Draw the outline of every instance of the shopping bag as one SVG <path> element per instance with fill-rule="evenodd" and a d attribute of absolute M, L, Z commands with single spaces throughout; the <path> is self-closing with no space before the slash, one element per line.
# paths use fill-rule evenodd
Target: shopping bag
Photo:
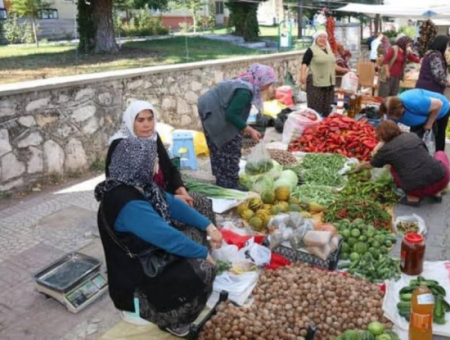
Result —
<path fill-rule="evenodd" d="M 434 155 L 436 151 L 436 143 L 434 133 L 430 130 L 428 131 L 426 131 L 422 139 L 426 146 L 430 155 L 434 156 Z"/>
<path fill-rule="evenodd" d="M 269 171 L 273 168 L 273 163 L 269 153 L 264 142 L 262 141 L 255 146 L 250 154 L 247 159 L 247 162 L 245 168 L 245 172 L 250 175 L 256 175 L 265 173 Z"/>
<path fill-rule="evenodd" d="M 353 72 L 347 72 L 342 78 L 341 88 L 346 92 L 356 93 L 358 89 L 359 83 L 359 79 L 357 75 Z"/>
<path fill-rule="evenodd" d="M 315 111 L 307 108 L 308 109 L 302 109 L 298 111 L 290 113 L 284 125 L 283 131 L 282 142 L 285 144 L 290 144 L 294 140 L 298 139 L 303 133 L 307 128 L 315 126 L 319 124 L 321 120 L 321 116 Z"/>
<path fill-rule="evenodd" d="M 276 89 L 276 91 L 275 98 L 285 105 L 290 106 L 294 105 L 293 98 L 293 92 L 292 87 L 288 86 L 281 86 Z"/>

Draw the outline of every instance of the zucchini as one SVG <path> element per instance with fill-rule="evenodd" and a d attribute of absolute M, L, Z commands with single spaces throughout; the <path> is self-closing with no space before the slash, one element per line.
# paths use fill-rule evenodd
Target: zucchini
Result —
<path fill-rule="evenodd" d="M 411 309 L 411 302 L 404 301 L 400 301 L 397 305 L 398 310 L 404 310 L 409 312 Z"/>
<path fill-rule="evenodd" d="M 415 288 L 408 286 L 406 286 L 401 289 L 399 293 L 401 294 L 399 295 L 406 294 L 412 294 L 415 289 Z"/>
<path fill-rule="evenodd" d="M 404 293 L 406 294 L 402 294 L 400 295 L 401 301 L 410 302 L 412 297 L 412 294 L 410 293 Z"/>

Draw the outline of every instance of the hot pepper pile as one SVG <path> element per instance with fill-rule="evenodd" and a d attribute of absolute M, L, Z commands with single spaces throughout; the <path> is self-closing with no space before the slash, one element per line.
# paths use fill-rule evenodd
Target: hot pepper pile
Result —
<path fill-rule="evenodd" d="M 372 151 L 378 143 L 374 128 L 364 119 L 358 121 L 338 114 L 333 114 L 326 118 L 319 124 L 314 127 L 306 129 L 300 138 L 292 142 L 289 146 L 289 151 L 297 151 L 325 153 L 337 153 L 349 157 L 354 157 L 365 161 L 370 159 Z"/>

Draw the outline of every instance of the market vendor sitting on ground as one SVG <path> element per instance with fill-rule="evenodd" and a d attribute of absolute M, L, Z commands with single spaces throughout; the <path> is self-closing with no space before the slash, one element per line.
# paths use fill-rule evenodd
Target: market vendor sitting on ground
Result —
<path fill-rule="evenodd" d="M 425 132 L 432 130 L 436 139 L 436 151 L 445 151 L 446 132 L 450 111 L 450 103 L 446 97 L 438 93 L 420 89 L 413 89 L 404 92 L 400 95 L 386 98 L 380 106 L 380 112 L 382 115 L 387 114 L 388 118 L 410 127 L 410 131 L 416 133 L 421 139 Z"/>
<path fill-rule="evenodd" d="M 416 134 L 412 133 L 402 132 L 395 122 L 391 121 L 382 121 L 376 130 L 377 137 L 383 144 L 374 155 L 371 161 L 362 163 L 357 166 L 356 171 L 359 171 L 363 169 L 380 168 L 386 165 L 391 165 L 391 173 L 397 186 L 403 190 L 406 194 L 399 203 L 414 206 L 418 206 L 421 200 L 426 197 L 431 197 L 432 202 L 440 203 L 442 200 L 441 193 L 448 185 L 450 178 L 450 174 L 449 161 L 444 151 L 437 151 L 434 157 L 430 155 L 424 143 Z"/>
<path fill-rule="evenodd" d="M 212 201 L 203 195 L 195 193 L 189 194 L 186 189 L 179 171 L 175 165 L 173 164 L 159 135 L 156 131 L 157 124 L 155 115 L 156 111 L 151 103 L 144 101 L 135 101 L 130 105 L 129 110 L 136 112 L 147 109 L 151 111 L 153 120 L 146 123 L 145 128 L 151 130 L 157 137 L 158 168 L 153 180 L 157 185 L 167 192 L 182 200 L 212 221 L 215 225 L 215 215 L 212 209 Z M 122 142 L 123 138 L 115 138 L 111 143 L 107 154 L 105 170 L 106 177 L 109 177 L 109 167 L 111 163 L 111 158 L 118 145 Z M 132 122 L 127 123 L 132 127 Z M 137 120 L 143 120 L 139 116 Z M 125 119 L 132 117 L 128 116 Z"/>
<path fill-rule="evenodd" d="M 210 221 L 192 208 L 182 200 L 162 190 L 153 180 L 158 172 L 158 138 L 154 130 L 154 107 L 145 102 L 137 102 L 130 105 L 124 114 L 121 129 L 112 137 L 112 141 L 121 140 L 110 156 L 107 179 L 95 188 L 96 199 L 101 201 L 98 214 L 98 224 L 106 260 L 110 296 L 126 321 L 137 324 L 143 324 L 146 320 L 153 323 L 175 335 L 182 337 L 188 334 L 190 325 L 202 311 L 212 291 L 212 284 L 215 277 L 214 261 L 209 253 L 209 247 L 218 248 L 222 245 L 222 234 Z M 135 312 L 134 298 L 140 300 L 139 319 L 130 314 Z M 159 251 L 159 255 L 153 252 L 145 257 L 138 255 L 151 250 Z M 148 259 L 147 264 L 155 263 L 154 267 L 143 264 L 142 258 Z M 210 238 L 210 245 L 207 241 L 207 234 Z"/>
<path fill-rule="evenodd" d="M 313 45 L 305 52 L 302 63 L 301 72 L 301 83 L 306 84 L 307 102 L 308 107 L 314 110 L 323 116 L 328 116 L 332 110 L 331 106 L 334 101 L 334 89 L 336 82 L 336 71 L 344 74 L 351 71 L 347 68 L 340 67 L 336 62 L 336 58 L 328 42 L 328 34 L 324 31 L 317 31 L 313 36 Z"/>
<path fill-rule="evenodd" d="M 221 187 L 248 191 L 238 183 L 239 163 L 241 155 L 243 134 L 248 135 L 257 143 L 261 138 L 261 134 L 246 123 L 249 116 L 252 104 L 262 113 L 262 93 L 268 90 L 270 86 L 278 81 L 275 72 L 271 67 L 259 64 L 254 64 L 249 67 L 248 71 L 233 79 L 223 81 L 200 97 L 198 103 L 198 109 L 210 154 L 212 172 L 216 179 L 216 184 Z"/>

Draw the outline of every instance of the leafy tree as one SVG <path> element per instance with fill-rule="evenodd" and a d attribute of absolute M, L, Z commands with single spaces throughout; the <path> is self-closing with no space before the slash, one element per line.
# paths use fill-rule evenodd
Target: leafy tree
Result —
<path fill-rule="evenodd" d="M 135 0 L 132 2 L 121 0 L 78 0 L 78 15 L 77 20 L 78 22 L 80 41 L 79 49 L 87 53 L 116 53 L 120 50 L 115 39 L 113 12 L 113 5 L 118 1 L 118 5 L 128 5 L 133 4 L 138 8 L 142 8 L 146 6 L 153 9 L 167 9 L 168 0 Z"/>
<path fill-rule="evenodd" d="M 39 17 L 39 16 L 43 9 L 48 8 L 49 4 L 44 1 L 40 0 L 11 0 L 11 12 L 16 14 L 20 17 L 30 17 L 31 19 L 36 46 L 39 47 L 37 32 L 37 26 L 36 21 Z"/>
<path fill-rule="evenodd" d="M 231 0 L 226 3 L 226 7 L 230 10 L 230 14 L 229 21 L 228 25 L 235 28 L 234 34 L 242 37 L 247 41 L 257 41 L 259 36 L 259 26 L 257 18 L 257 13 L 258 7 L 260 3 L 267 0 L 256 0 L 251 2 L 247 2 L 235 1 Z"/>
<path fill-rule="evenodd" d="M 22 35 L 22 30 L 21 26 L 18 22 L 17 17 L 17 15 L 13 14 L 14 15 L 9 15 L 5 21 L 3 27 L 3 33 L 6 40 L 10 43 L 19 43 L 21 39 Z"/>

